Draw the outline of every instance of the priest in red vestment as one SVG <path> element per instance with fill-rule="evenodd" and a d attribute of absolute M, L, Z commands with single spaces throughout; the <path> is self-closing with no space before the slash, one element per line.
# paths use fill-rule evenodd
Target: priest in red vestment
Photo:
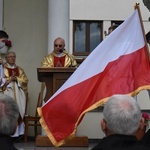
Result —
<path fill-rule="evenodd" d="M 53 53 L 51 53 L 45 57 L 44 58 L 42 62 L 41 63 L 41 67 L 77 67 L 77 63 L 75 59 L 74 60 L 74 56 L 68 53 L 65 49 L 65 40 L 63 38 L 59 37 L 55 39 L 54 42 L 54 50 L 51 52 Z"/>
<path fill-rule="evenodd" d="M 19 107 L 20 117 L 18 119 L 18 126 L 16 132 L 13 136 L 16 137 L 24 134 L 24 126 L 23 119 L 25 114 L 26 98 L 27 89 L 28 79 L 23 69 L 15 64 L 16 58 L 16 54 L 14 52 L 10 51 L 6 54 L 5 59 L 6 57 L 6 63 L 4 63 L 4 77 L 6 80 L 4 88 L 4 94 L 8 95 L 13 98 L 14 98 Z"/>

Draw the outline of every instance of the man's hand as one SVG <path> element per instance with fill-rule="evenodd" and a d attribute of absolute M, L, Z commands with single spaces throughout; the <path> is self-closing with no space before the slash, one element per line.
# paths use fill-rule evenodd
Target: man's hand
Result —
<path fill-rule="evenodd" d="M 11 81 L 17 81 L 17 77 L 15 76 L 11 76 Z"/>
<path fill-rule="evenodd" d="M 62 67 L 62 63 L 61 65 L 60 61 L 58 61 L 56 67 Z"/>

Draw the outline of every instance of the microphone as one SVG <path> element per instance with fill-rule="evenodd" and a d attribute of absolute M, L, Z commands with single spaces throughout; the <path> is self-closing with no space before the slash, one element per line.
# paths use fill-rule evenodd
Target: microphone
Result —
<path fill-rule="evenodd" d="M 60 49 L 59 52 L 62 53 L 63 51 L 63 49 Z"/>
<path fill-rule="evenodd" d="M 62 52 L 68 56 L 70 60 L 71 63 L 69 67 L 73 67 L 73 65 L 71 64 L 73 64 L 72 60 L 70 56 L 66 51 L 65 53 L 63 49 L 60 49 L 59 52 L 62 53 Z"/>

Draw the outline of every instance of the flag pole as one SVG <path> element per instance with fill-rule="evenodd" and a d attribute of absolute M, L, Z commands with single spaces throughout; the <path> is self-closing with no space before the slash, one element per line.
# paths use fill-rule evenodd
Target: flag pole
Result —
<path fill-rule="evenodd" d="M 137 10 L 139 15 L 140 21 L 141 26 L 144 39 L 146 46 L 148 58 L 149 62 L 150 60 L 150 53 L 148 49 L 148 46 L 146 38 L 145 33 L 144 27 L 141 14 L 139 6 L 139 3 L 137 2 L 134 7 L 136 11 L 137 8 Z"/>

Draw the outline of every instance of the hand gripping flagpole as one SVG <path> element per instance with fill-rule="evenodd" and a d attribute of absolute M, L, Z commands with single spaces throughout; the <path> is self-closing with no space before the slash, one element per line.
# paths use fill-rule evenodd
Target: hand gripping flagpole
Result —
<path fill-rule="evenodd" d="M 147 51 L 148 59 L 150 63 L 150 53 L 148 49 L 148 46 L 147 41 L 145 36 L 145 32 L 143 23 L 141 13 L 139 6 L 139 3 L 136 3 L 134 7 L 136 11 L 137 8 L 137 10 L 139 15 L 141 27 L 142 29 L 143 36 L 145 43 Z"/>

